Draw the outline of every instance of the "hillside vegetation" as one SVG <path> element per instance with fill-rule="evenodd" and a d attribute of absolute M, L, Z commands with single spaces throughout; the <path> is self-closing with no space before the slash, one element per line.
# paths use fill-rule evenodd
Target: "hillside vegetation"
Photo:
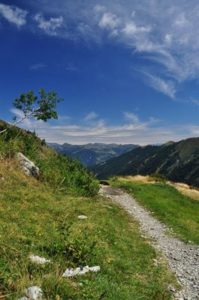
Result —
<path fill-rule="evenodd" d="M 170 228 L 172 232 L 183 240 L 187 242 L 192 242 L 199 245 L 199 202 L 186 196 L 185 196 L 173 187 L 163 182 L 157 182 L 151 181 L 152 183 L 147 182 L 135 181 L 129 179 L 124 177 L 125 178 L 116 178 L 111 181 L 113 185 L 118 186 L 123 188 L 132 195 L 144 206 L 156 216 L 160 221 L 164 223 Z"/>
<path fill-rule="evenodd" d="M 79 300 L 104 299 L 113 300 L 122 299 L 162 300 L 173 299 L 168 286 L 175 285 L 175 280 L 166 267 L 164 262 L 150 245 L 148 240 L 140 236 L 138 224 L 134 221 L 120 208 L 97 194 L 98 184 L 86 170 L 78 163 L 58 155 L 32 134 L 15 128 L 10 128 L 6 135 L 0 139 L 0 237 L 0 298 L 14 300 L 23 296 L 25 288 L 35 285 L 40 286 L 44 294 L 44 299 L 60 300 L 75 299 Z M 15 151 L 21 151 L 35 162 L 41 169 L 41 179 L 25 176 L 15 159 Z M 88 265 L 93 266 L 100 266 L 100 272 L 68 278 L 62 278 L 63 271 L 70 267 L 75 268 Z M 38 255 L 50 260 L 47 265 L 37 265 L 31 262 L 29 258 L 30 254 Z M 84 220 L 79 219 L 78 215 L 84 215 L 88 218 Z M 1 123 L 4 127 L 9 125 Z"/>
<path fill-rule="evenodd" d="M 166 177 L 167 179 L 178 182 L 184 182 L 197 187 L 199 186 L 199 138 L 193 138 L 185 140 L 176 143 L 172 142 L 159 146 L 153 146 L 139 147 L 116 158 L 114 158 L 100 165 L 95 166 L 93 170 L 99 179 L 106 179 L 112 176 L 123 175 L 135 175 L 139 174 L 144 175 L 157 173 Z"/>
<path fill-rule="evenodd" d="M 99 188 L 98 183 L 88 171 L 85 167 L 82 166 L 79 162 L 63 156 L 59 154 L 50 148 L 46 145 L 45 141 L 41 141 L 35 134 L 26 131 L 13 126 L 9 126 L 6 122 L 0 121 L 0 131 L 8 127 L 9 129 L 8 131 L 0 135 L 0 158 L 13 158 L 17 152 L 21 152 L 25 155 L 30 159 L 34 161 L 36 165 L 40 168 L 41 174 L 40 180 L 49 184 L 53 187 L 58 190 L 62 190 L 66 192 L 74 192 L 80 195 L 95 195 L 98 191 Z"/>

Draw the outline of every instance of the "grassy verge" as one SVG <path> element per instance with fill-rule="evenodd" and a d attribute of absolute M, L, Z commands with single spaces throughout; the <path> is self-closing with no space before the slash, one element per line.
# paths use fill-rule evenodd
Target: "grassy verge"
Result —
<path fill-rule="evenodd" d="M 168 289 L 168 284 L 176 284 L 174 279 L 148 242 L 140 236 L 137 223 L 133 221 L 118 207 L 100 197 L 91 198 L 67 195 L 60 192 L 55 193 L 50 187 L 23 175 L 14 162 L 0 162 L 0 263 L 0 294 L 7 295 L 5 299 L 17 299 L 23 295 L 23 289 L 33 285 L 39 285 L 43 290 L 45 299 L 82 299 L 95 299 L 156 300 L 173 299 Z M 100 265 L 101 269 L 100 273 L 94 273 L 69 279 L 61 277 L 67 267 Z M 28 258 L 30 254 L 40 255 L 51 260 L 51 264 L 44 266 L 37 266 L 31 263 Z M 81 214 L 88 216 L 87 220 L 79 220 L 77 216 Z M 159 263 L 154 263 L 154 259 L 158 259 Z"/>
<path fill-rule="evenodd" d="M 143 205 L 148 209 L 151 210 L 158 219 L 163 222 L 171 228 L 175 234 L 185 241 L 191 241 L 194 243 L 199 244 L 199 202 L 196 201 L 188 197 L 183 195 L 173 187 L 168 185 L 164 183 L 154 183 L 156 184 L 134 182 L 123 179 L 117 179 L 112 181 L 112 184 L 121 187 L 125 189 L 131 194 Z"/>

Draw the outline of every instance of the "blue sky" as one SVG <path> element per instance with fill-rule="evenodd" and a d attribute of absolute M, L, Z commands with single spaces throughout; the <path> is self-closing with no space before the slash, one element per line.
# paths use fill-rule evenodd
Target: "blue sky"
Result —
<path fill-rule="evenodd" d="M 1 45 L 0 66 L 1 70 L 0 85 L 0 92 L 1 118 L 10 121 L 14 113 L 20 116 L 20 112 L 12 109 L 12 100 L 21 93 L 32 89 L 37 91 L 42 87 L 48 90 L 56 90 L 59 96 L 66 100 L 58 106 L 60 120 L 44 123 L 33 120 L 27 120 L 20 126 L 36 131 L 38 135 L 48 141 L 62 143 L 66 142 L 77 144 L 92 142 L 149 144 L 162 143 L 171 140 L 176 140 L 199 135 L 199 84 L 199 21 L 198 17 L 199 3 L 195 0 L 138 0 L 87 0 L 83 1 L 77 0 L 17 0 L 13 1 L 0 1 L 0 27 Z"/>

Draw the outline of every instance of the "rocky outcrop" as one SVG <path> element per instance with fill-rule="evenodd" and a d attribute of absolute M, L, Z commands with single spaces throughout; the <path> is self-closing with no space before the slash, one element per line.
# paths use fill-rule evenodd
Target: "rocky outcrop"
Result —
<path fill-rule="evenodd" d="M 38 178 L 40 173 L 39 170 L 39 169 L 34 163 L 21 153 L 19 153 L 21 152 L 17 153 L 16 157 L 19 162 L 21 167 L 22 167 L 23 170 L 26 175 L 31 176 Z"/>

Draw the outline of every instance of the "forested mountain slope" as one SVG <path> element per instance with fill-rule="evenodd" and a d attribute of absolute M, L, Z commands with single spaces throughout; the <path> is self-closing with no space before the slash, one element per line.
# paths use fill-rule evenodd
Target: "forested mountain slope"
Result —
<path fill-rule="evenodd" d="M 156 173 L 163 175 L 167 178 L 174 181 L 184 182 L 194 186 L 199 186 L 199 138 L 191 138 L 177 142 L 171 142 L 158 146 L 153 146 L 151 145 L 143 147 L 139 147 L 116 158 L 111 159 L 104 163 L 97 165 L 92 169 L 99 179 L 105 179 L 111 176 L 120 175 L 134 175 L 139 174 L 144 175 Z"/>

